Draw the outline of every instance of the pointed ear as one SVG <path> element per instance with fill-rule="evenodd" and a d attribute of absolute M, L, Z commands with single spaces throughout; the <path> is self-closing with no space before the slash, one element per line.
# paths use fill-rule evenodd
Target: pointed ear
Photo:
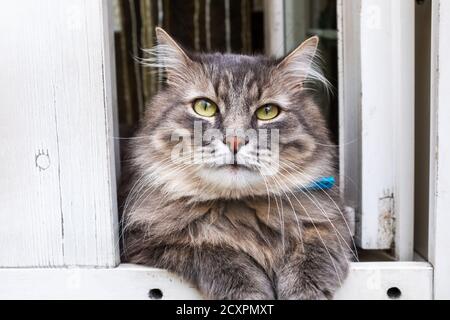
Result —
<path fill-rule="evenodd" d="M 164 47 L 161 53 L 163 56 L 161 58 L 168 60 L 168 62 L 177 63 L 175 62 L 181 63 L 185 63 L 190 62 L 190 59 L 186 53 L 181 47 L 163 28 L 157 27 L 155 31 L 157 40 L 158 46 Z"/>
<path fill-rule="evenodd" d="M 328 82 L 321 72 L 316 62 L 319 40 L 318 36 L 315 36 L 305 41 L 280 62 L 277 69 L 283 73 L 284 77 L 287 77 L 294 85 L 303 87 L 303 84 L 308 80 L 317 81 L 328 86 Z"/>
<path fill-rule="evenodd" d="M 148 57 L 142 60 L 144 64 L 150 67 L 155 68 L 163 69 L 166 73 L 167 82 L 170 83 L 176 82 L 184 79 L 189 68 L 193 66 L 193 62 L 182 48 L 166 31 L 161 28 L 157 27 L 155 31 L 157 40 L 157 45 L 150 49 L 144 50 Z"/>
<path fill-rule="evenodd" d="M 310 38 L 303 42 L 300 46 L 295 49 L 280 63 L 280 67 L 289 67 L 289 65 L 294 64 L 302 63 L 306 66 L 311 64 L 317 52 L 318 47 L 319 43 L 319 38 L 316 36 Z"/>

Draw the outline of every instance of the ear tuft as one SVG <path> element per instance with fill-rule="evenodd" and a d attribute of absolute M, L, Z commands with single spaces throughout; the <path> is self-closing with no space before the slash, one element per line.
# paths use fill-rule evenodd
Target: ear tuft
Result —
<path fill-rule="evenodd" d="M 143 64 L 149 67 L 156 68 L 161 68 L 166 70 L 169 76 L 171 72 L 174 72 L 181 69 L 189 64 L 191 60 L 186 53 L 181 47 L 166 31 L 159 27 L 158 26 L 155 30 L 157 41 L 157 45 L 150 49 L 143 49 L 147 57 L 142 60 Z"/>
<path fill-rule="evenodd" d="M 188 56 L 178 43 L 163 29 L 159 27 L 156 27 L 155 31 L 158 45 L 170 47 L 173 50 L 184 59 L 189 60 Z"/>
<path fill-rule="evenodd" d="M 309 82 L 320 83 L 328 89 L 331 85 L 323 74 L 318 62 L 320 59 L 318 52 L 319 38 L 318 36 L 314 36 L 305 41 L 285 58 L 281 62 L 278 66 L 278 68 L 285 76 L 290 78 L 290 80 L 295 82 L 295 84 L 303 87 L 305 83 Z"/>

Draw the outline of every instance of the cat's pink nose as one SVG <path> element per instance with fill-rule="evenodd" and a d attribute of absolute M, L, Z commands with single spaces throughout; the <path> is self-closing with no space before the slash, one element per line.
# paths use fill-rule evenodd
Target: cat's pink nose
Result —
<path fill-rule="evenodd" d="M 235 154 L 237 154 L 241 148 L 243 146 L 246 144 L 245 140 L 241 138 L 234 136 L 227 138 L 227 139 L 226 143 L 230 150 Z"/>

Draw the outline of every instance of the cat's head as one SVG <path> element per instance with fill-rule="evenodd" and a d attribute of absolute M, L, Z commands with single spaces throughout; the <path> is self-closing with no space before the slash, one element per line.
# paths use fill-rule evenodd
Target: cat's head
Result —
<path fill-rule="evenodd" d="M 251 196 L 264 196 L 268 193 L 281 193 L 307 185 L 319 177 L 333 174 L 333 152 L 329 141 L 327 128 L 313 97 L 312 83 L 329 84 L 315 65 L 318 42 L 317 36 L 309 39 L 283 59 L 229 54 L 199 54 L 187 52 L 164 31 L 157 28 L 158 46 L 148 51 L 152 56 L 146 63 L 164 75 L 165 85 L 148 106 L 139 134 L 134 143 L 134 162 L 141 172 L 143 179 L 173 197 L 191 197 L 201 201 L 222 198 L 239 198 Z"/>

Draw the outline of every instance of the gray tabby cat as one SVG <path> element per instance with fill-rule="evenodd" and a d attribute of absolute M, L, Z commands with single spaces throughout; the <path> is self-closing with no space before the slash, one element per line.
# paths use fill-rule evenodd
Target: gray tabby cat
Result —
<path fill-rule="evenodd" d="M 165 69 L 166 84 L 149 105 L 137 135 L 131 142 L 129 165 L 125 174 L 127 181 L 122 191 L 127 196 L 123 206 L 124 259 L 128 262 L 166 269 L 192 282 L 207 299 L 331 299 L 346 277 L 351 253 L 351 237 L 337 186 L 327 190 L 307 187 L 322 177 L 336 176 L 335 148 L 331 146 L 328 130 L 313 97 L 310 82 L 328 83 L 314 64 L 318 43 L 318 37 L 310 38 L 284 59 L 228 54 L 197 54 L 185 52 L 164 30 L 157 28 L 158 46 L 149 52 L 155 56 L 147 61 L 150 66 Z M 269 141 L 275 131 L 279 137 L 277 169 L 273 174 L 265 174 L 264 155 L 274 155 L 272 147 L 261 147 L 257 139 L 250 139 L 240 133 L 249 129 L 266 133 Z M 196 123 L 201 125 L 203 131 L 214 129 L 225 137 L 182 141 L 187 151 L 179 160 L 174 159 L 174 151 L 181 142 L 173 138 L 174 132 L 183 132 L 182 136 L 193 136 Z M 205 161 L 184 161 L 204 152 L 210 154 Z M 222 161 L 224 155 L 230 156 L 232 162 Z"/>

